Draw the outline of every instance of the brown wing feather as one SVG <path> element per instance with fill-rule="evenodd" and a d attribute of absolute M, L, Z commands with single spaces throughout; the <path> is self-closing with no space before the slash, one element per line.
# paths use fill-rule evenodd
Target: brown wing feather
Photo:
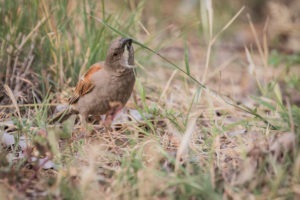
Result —
<path fill-rule="evenodd" d="M 93 65 L 89 68 L 89 69 L 83 76 L 79 81 L 72 96 L 71 96 L 69 100 L 69 104 L 74 104 L 78 101 L 80 97 L 90 92 L 95 87 L 92 81 L 91 80 L 91 75 L 98 71 L 102 69 L 101 63 L 97 63 Z"/>

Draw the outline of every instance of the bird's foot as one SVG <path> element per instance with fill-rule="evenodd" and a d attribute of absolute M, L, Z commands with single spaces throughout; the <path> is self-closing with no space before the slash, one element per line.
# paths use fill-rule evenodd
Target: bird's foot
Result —
<path fill-rule="evenodd" d="M 111 116 L 107 116 L 105 120 L 101 122 L 101 126 L 105 128 L 105 130 L 111 131 L 112 130 L 111 126 L 112 122 L 112 120 Z"/>

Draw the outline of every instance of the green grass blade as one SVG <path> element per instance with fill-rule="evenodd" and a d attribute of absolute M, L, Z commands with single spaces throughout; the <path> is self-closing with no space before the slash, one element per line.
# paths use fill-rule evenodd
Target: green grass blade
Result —
<path fill-rule="evenodd" d="M 190 74 L 189 59 L 188 54 L 188 48 L 187 41 L 185 38 L 185 46 L 184 50 L 185 62 L 186 71 L 189 76 Z"/>
<path fill-rule="evenodd" d="M 253 96 L 249 96 L 258 103 L 263 105 L 273 111 L 277 110 L 276 109 L 274 106 L 267 102 L 263 100 Z"/>

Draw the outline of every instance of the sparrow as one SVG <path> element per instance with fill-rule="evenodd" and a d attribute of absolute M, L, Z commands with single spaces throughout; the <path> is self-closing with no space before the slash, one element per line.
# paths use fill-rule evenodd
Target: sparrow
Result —
<path fill-rule="evenodd" d="M 74 114 L 79 114 L 82 125 L 86 125 L 88 116 L 95 116 L 106 115 L 104 125 L 110 125 L 114 118 L 125 105 L 130 97 L 134 87 L 135 82 L 134 61 L 134 51 L 132 43 L 132 39 L 119 37 L 113 40 L 107 52 L 105 61 L 93 64 L 83 76 L 79 80 L 73 94 L 68 100 L 69 106 L 66 110 L 62 111 L 51 120 L 53 122 L 60 120 L 62 122 Z"/>

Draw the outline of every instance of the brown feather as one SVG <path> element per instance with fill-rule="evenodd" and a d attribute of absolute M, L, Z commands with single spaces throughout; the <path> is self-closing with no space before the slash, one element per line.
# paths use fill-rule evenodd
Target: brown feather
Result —
<path fill-rule="evenodd" d="M 101 63 L 97 63 L 93 65 L 89 68 L 89 69 L 79 81 L 72 96 L 71 96 L 69 100 L 69 104 L 75 104 L 79 99 L 79 98 L 88 93 L 92 91 L 92 90 L 95 86 L 91 79 L 92 74 L 102 69 Z"/>

